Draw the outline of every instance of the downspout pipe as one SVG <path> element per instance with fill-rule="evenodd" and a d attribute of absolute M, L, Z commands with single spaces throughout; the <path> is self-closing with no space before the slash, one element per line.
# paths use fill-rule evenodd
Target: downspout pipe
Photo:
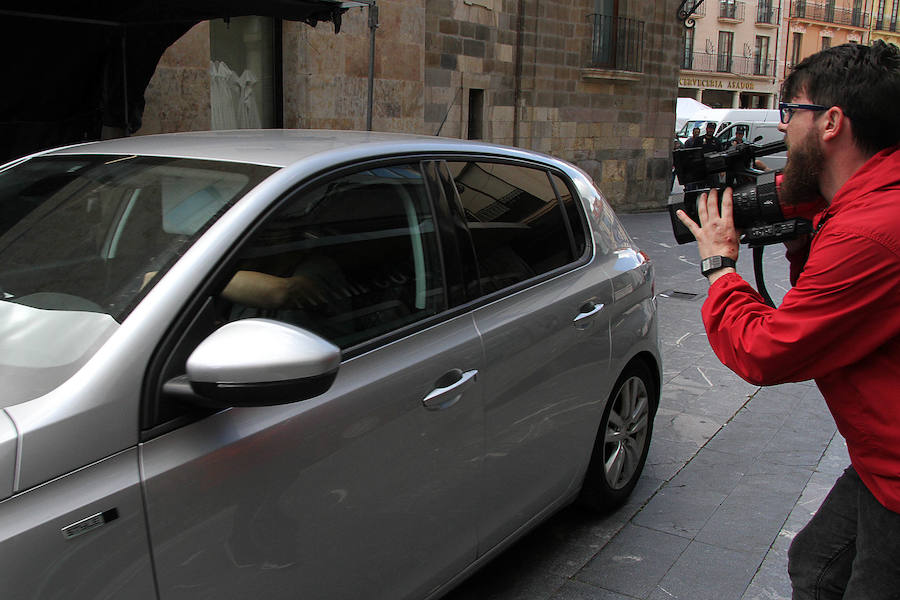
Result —
<path fill-rule="evenodd" d="M 514 90 L 513 135 L 513 146 L 519 146 L 520 140 L 519 128 L 523 61 L 523 41 L 524 19 L 524 0 L 518 0 L 518 10 L 516 20 L 516 46 L 515 69 Z"/>
<path fill-rule="evenodd" d="M 378 25 L 378 8 L 375 0 L 372 0 L 368 7 L 368 24 L 370 31 L 369 65 L 366 128 L 367 131 L 372 131 L 374 84 L 375 52 L 376 32 Z"/>

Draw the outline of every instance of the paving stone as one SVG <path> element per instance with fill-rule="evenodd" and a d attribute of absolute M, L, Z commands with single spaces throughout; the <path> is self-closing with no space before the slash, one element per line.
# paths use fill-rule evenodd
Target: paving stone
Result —
<path fill-rule="evenodd" d="M 654 497 L 632 520 L 634 524 L 661 532 L 691 539 L 701 531 L 705 524 L 727 497 L 727 493 L 716 490 L 665 485 Z"/>
<path fill-rule="evenodd" d="M 808 471 L 805 478 L 799 477 L 792 482 L 794 489 L 783 479 L 770 476 L 745 476 L 712 515 L 694 539 L 698 541 L 757 555 L 760 563 L 779 533 L 798 498 L 810 474 Z"/>
<path fill-rule="evenodd" d="M 653 591 L 658 583 L 676 561 L 690 542 L 680 537 L 629 524 L 581 571 L 575 576 L 576 580 L 610 591 L 638 598 L 644 598 Z"/>
<path fill-rule="evenodd" d="M 654 436 L 665 440 L 679 442 L 691 442 L 699 449 L 721 428 L 721 424 L 708 417 L 693 415 L 687 413 L 673 411 L 660 406 L 654 424 Z"/>
<path fill-rule="evenodd" d="M 754 555 L 697 542 L 692 542 L 648 597 L 649 600 L 673 600 L 673 598 L 696 600 L 718 600 L 740 598 L 748 586 L 755 572 L 758 563 Z"/>
<path fill-rule="evenodd" d="M 693 442 L 680 442 L 663 439 L 659 436 L 653 436 L 645 466 L 645 474 L 666 482 L 679 472 L 684 466 L 699 450 Z"/>
<path fill-rule="evenodd" d="M 634 600 L 635 597 L 623 595 L 596 587 L 576 580 L 570 580 L 565 583 L 565 585 L 552 596 L 551 600 Z"/>

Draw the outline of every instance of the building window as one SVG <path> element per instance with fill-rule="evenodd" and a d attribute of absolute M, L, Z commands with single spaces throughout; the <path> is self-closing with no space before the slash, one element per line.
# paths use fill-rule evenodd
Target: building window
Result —
<path fill-rule="evenodd" d="M 484 90 L 480 89 L 469 89 L 468 117 L 468 128 L 467 139 L 483 139 L 484 105 Z"/>
<path fill-rule="evenodd" d="M 718 39 L 718 49 L 717 72 L 731 72 L 732 68 L 733 41 L 734 37 L 734 32 L 720 31 Z"/>
<path fill-rule="evenodd" d="M 821 40 L 821 50 L 825 50 L 831 47 L 831 38 L 829 37 L 822 37 Z"/>
<path fill-rule="evenodd" d="M 863 0 L 854 0 L 853 5 L 851 23 L 854 26 L 862 26 L 867 25 L 868 18 L 864 18 L 863 11 Z M 833 4 L 833 0 L 831 0 L 832 6 Z M 833 6 L 832 11 L 833 13 Z"/>
<path fill-rule="evenodd" d="M 227 21 L 220 19 L 210 21 L 210 51 L 211 129 L 269 128 L 281 126 L 281 112 L 275 102 L 280 102 L 281 81 L 280 57 L 276 57 L 274 48 L 281 45 L 275 43 L 276 29 L 274 20 L 270 18 L 249 16 L 232 18 Z"/>
<path fill-rule="evenodd" d="M 694 28 L 683 28 L 683 51 L 681 69 L 693 69 L 694 36 L 695 32 Z"/>
<path fill-rule="evenodd" d="M 759 0 L 758 4 L 757 19 L 757 23 L 772 24 L 776 23 L 775 11 L 772 0 Z"/>
<path fill-rule="evenodd" d="M 738 15 L 737 14 L 737 4 L 736 0 L 720 0 L 720 17 L 728 19 L 736 19 Z"/>
<path fill-rule="evenodd" d="M 591 60 L 590 66 L 638 72 L 642 71 L 643 30 L 644 22 L 619 16 L 625 12 L 624 0 L 594 0 L 594 12 L 589 16 L 592 21 Z"/>
<path fill-rule="evenodd" d="M 897 31 L 898 7 L 898 3 L 900 3 L 900 0 L 893 0 L 893 4 L 892 9 L 890 25 L 890 31 L 895 32 Z"/>
<path fill-rule="evenodd" d="M 802 33 L 795 32 L 793 35 L 793 40 L 791 57 L 790 66 L 793 67 L 797 65 L 801 61 L 802 39 Z"/>
<path fill-rule="evenodd" d="M 754 75 L 769 75 L 769 62 L 768 58 L 770 37 L 762 36 L 756 36 L 755 44 L 754 69 Z"/>
<path fill-rule="evenodd" d="M 834 22 L 835 18 L 835 0 L 826 0 L 825 9 L 824 20 L 828 22 Z"/>

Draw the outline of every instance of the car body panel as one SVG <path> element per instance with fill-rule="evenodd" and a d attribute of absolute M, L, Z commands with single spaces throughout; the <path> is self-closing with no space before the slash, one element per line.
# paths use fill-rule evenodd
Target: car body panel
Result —
<path fill-rule="evenodd" d="M 482 551 L 488 550 L 527 522 L 531 516 L 565 495 L 584 475 L 608 392 L 609 322 L 605 306 L 612 302 L 612 290 L 603 272 L 593 268 L 580 268 L 518 293 L 500 299 L 475 311 L 474 317 L 485 344 L 486 415 L 485 500 L 480 537 Z M 581 330 L 574 322 L 575 317 L 585 310 L 585 305 L 605 305 Z M 560 462 L 558 456 L 570 457 L 568 461 Z"/>
<path fill-rule="evenodd" d="M 48 600 L 62 597 L 79 598 L 102 598 L 128 600 L 156 599 L 156 591 L 151 567 L 141 493 L 136 449 L 130 449 L 0 502 L 0 570 L 4 575 L 2 586 L 4 600 Z M 83 533 L 67 539 L 61 531 L 93 516 L 114 509 L 117 515 L 94 529 L 82 528 Z"/>
<path fill-rule="evenodd" d="M 236 597 L 288 598 L 302 590 L 303 598 L 357 598 L 364 588 L 367 598 L 394 599 L 420 597 L 475 560 L 476 540 L 475 524 L 480 505 L 479 483 L 483 438 L 482 386 L 479 381 L 465 390 L 458 401 L 444 410 L 427 410 L 421 403 L 448 369 L 479 370 L 483 359 L 480 343 L 470 316 L 465 315 L 344 362 L 330 391 L 317 398 L 281 407 L 227 410 L 143 444 L 141 452 L 145 476 L 149 523 L 161 599 L 212 597 L 231 592 Z"/>
<path fill-rule="evenodd" d="M 0 498 L 5 498 L 11 495 L 13 491 L 17 452 L 17 445 L 18 439 L 17 432 L 13 423 L 4 410 L 0 409 Z"/>

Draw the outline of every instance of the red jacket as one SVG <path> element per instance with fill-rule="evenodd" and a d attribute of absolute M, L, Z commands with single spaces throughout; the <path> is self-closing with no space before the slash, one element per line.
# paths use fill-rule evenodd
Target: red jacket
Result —
<path fill-rule="evenodd" d="M 737 274 L 722 275 L 711 287 L 701 312 L 711 346 L 721 361 L 752 384 L 766 385 L 815 379 L 847 444 L 853 466 L 874 496 L 887 508 L 900 514 L 900 146 L 877 153 L 841 187 L 828 208 L 818 215 L 813 224 L 821 227 L 812 239 L 805 265 L 792 263 L 792 276 L 799 275 L 777 310 L 765 305 L 759 294 Z"/>

